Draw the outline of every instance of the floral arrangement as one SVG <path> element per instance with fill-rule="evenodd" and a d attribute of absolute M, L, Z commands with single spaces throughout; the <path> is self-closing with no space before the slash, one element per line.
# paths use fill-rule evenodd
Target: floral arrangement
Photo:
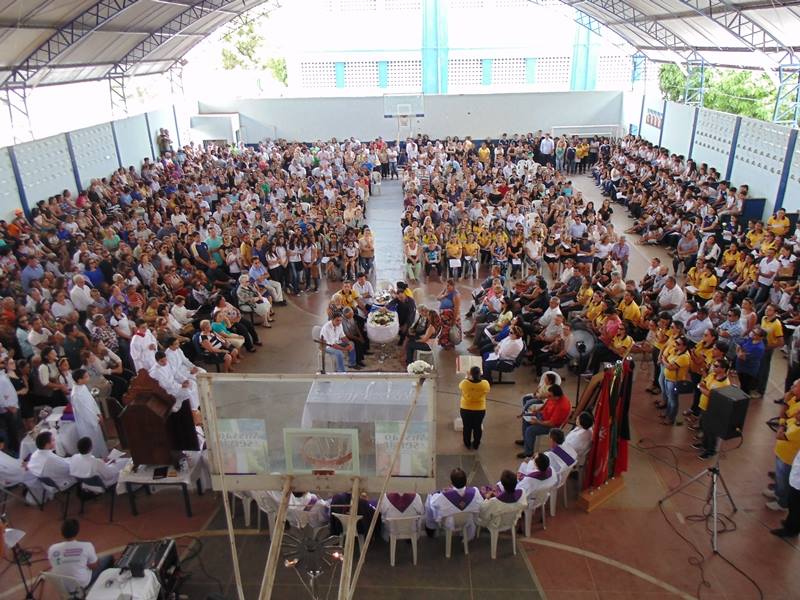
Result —
<path fill-rule="evenodd" d="M 385 304 L 391 301 L 393 297 L 393 293 L 391 289 L 384 289 L 376 292 L 375 298 L 375 302 L 379 304 Z"/>
<path fill-rule="evenodd" d="M 396 319 L 396 313 L 389 311 L 384 310 L 380 310 L 372 313 L 369 318 L 370 323 L 380 326 L 387 326 L 393 323 Z"/>
<path fill-rule="evenodd" d="M 418 360 L 411 363 L 407 366 L 407 371 L 409 374 L 422 375 L 428 374 L 434 372 L 434 367 L 428 363 L 422 360 Z"/>

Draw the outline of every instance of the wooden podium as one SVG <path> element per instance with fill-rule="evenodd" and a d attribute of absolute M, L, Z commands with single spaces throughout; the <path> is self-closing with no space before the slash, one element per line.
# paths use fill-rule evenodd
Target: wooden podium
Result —
<path fill-rule="evenodd" d="M 120 418 L 134 466 L 143 465 L 177 465 L 183 451 L 188 450 L 196 451 L 200 449 L 190 404 L 186 399 L 176 413 L 172 411 L 176 399 L 164 389 L 142 368 L 131 382 L 128 391 L 123 398 L 124 405 Z"/>

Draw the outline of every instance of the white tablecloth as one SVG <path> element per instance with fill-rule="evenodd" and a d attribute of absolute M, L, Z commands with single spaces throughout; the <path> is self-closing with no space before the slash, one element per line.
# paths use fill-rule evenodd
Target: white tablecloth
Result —
<path fill-rule="evenodd" d="M 396 313 L 390 313 L 394 315 L 394 320 L 385 326 L 373 324 L 368 318 L 366 325 L 366 329 L 367 335 L 370 341 L 379 344 L 386 344 L 392 342 L 397 338 L 399 331 L 399 322 Z"/>
<path fill-rule="evenodd" d="M 182 468 L 174 475 L 159 479 L 154 479 L 153 474 L 156 466 L 142 465 L 134 472 L 132 463 L 120 472 L 117 487 L 117 495 L 126 493 L 125 483 L 130 483 L 138 485 L 175 485 L 183 483 L 191 489 L 198 480 L 201 484 L 204 491 L 211 488 L 210 473 L 204 452 L 185 451 L 188 468 L 182 462 Z"/>
<path fill-rule="evenodd" d="M 301 422 L 302 428 L 319 427 L 326 427 L 328 423 L 364 423 L 371 424 L 377 421 L 404 421 L 416 384 L 412 381 L 394 381 L 378 380 L 374 381 L 356 380 L 353 381 L 315 381 L 309 390 Z M 428 420 L 427 413 L 431 386 L 424 386 L 412 418 L 415 422 Z"/>
<path fill-rule="evenodd" d="M 111 568 L 102 572 L 87 595 L 87 600 L 157 600 L 161 587 L 156 575 L 150 570 L 145 571 L 142 578 L 133 578 L 129 572 L 121 573 L 120 569 Z"/>

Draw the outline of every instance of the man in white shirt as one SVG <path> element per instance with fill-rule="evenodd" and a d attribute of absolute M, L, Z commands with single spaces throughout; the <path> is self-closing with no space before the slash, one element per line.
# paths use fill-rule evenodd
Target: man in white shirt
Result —
<path fill-rule="evenodd" d="M 498 369 L 500 363 L 507 362 L 514 362 L 524 349 L 524 343 L 522 339 L 523 332 L 521 328 L 517 326 L 512 326 L 507 337 L 504 338 L 495 346 L 493 351 L 483 355 L 483 374 L 491 384 L 491 372 Z"/>
<path fill-rule="evenodd" d="M 93 455 L 93 445 L 90 437 L 81 437 L 78 442 L 77 447 L 78 453 L 68 458 L 70 473 L 74 478 L 86 479 L 99 476 L 106 488 L 116 485 L 120 472 L 130 463 L 130 458 L 100 459 Z M 93 493 L 102 493 L 103 490 L 94 486 L 83 486 Z"/>
<path fill-rule="evenodd" d="M 75 309 L 83 316 L 90 305 L 94 304 L 94 300 L 91 296 L 91 291 L 90 287 L 86 285 L 84 277 L 81 275 L 74 275 L 73 280 L 74 285 L 70 293 L 70 299 Z"/>
<path fill-rule="evenodd" d="M 660 311 L 668 312 L 671 316 L 682 307 L 685 301 L 685 294 L 681 288 L 677 285 L 677 281 L 674 276 L 669 276 L 657 297 L 657 301 Z"/>
<path fill-rule="evenodd" d="M 539 149 L 541 156 L 543 164 L 553 163 L 553 154 L 555 145 L 553 140 L 549 133 L 541 139 Z"/>
<path fill-rule="evenodd" d="M 592 442 L 593 433 L 592 429 L 594 421 L 592 413 L 587 412 L 582 412 L 578 417 L 576 427 L 571 430 L 566 436 L 563 444 L 571 446 L 575 452 L 579 460 L 587 454 L 591 446 Z"/>
<path fill-rule="evenodd" d="M 353 291 L 355 291 L 358 299 L 357 306 L 357 313 L 360 318 L 365 319 L 373 303 L 374 297 L 374 289 L 371 283 L 367 278 L 365 272 L 359 272 L 355 281 L 352 286 Z"/>
<path fill-rule="evenodd" d="M 88 587 L 99 575 L 104 570 L 110 567 L 113 561 L 113 556 L 108 556 L 98 560 L 94 545 L 88 542 L 80 542 L 76 539 L 80 530 L 79 522 L 75 519 L 69 518 L 62 523 L 61 531 L 64 541 L 51 545 L 48 551 L 48 559 L 54 573 L 74 578 L 84 588 Z"/>
<path fill-rule="evenodd" d="M 19 428 L 17 416 L 19 408 L 19 402 L 17 392 L 10 380 L 4 367 L 7 360 L 13 360 L 13 358 L 0 359 L 0 365 L 4 365 L 0 372 L 0 421 L 6 433 L 6 441 L 8 446 L 11 451 L 16 453 L 19 449 Z"/>
<path fill-rule="evenodd" d="M 450 473 L 451 488 L 441 492 L 434 492 L 428 495 L 426 502 L 426 529 L 431 537 L 439 526 L 452 529 L 453 525 L 452 515 L 464 512 L 471 513 L 473 520 L 467 524 L 466 532 L 469 539 L 473 538 L 476 532 L 475 519 L 483 502 L 483 498 L 477 487 L 467 487 L 467 475 L 461 468 L 455 468 Z"/>
<path fill-rule="evenodd" d="M 478 525 L 485 527 L 496 527 L 500 525 L 501 518 L 508 513 L 518 513 L 525 509 L 527 502 L 527 497 L 525 491 L 517 488 L 517 478 L 515 473 L 509 470 L 504 470 L 501 475 L 500 481 L 497 487 L 497 494 L 487 499 L 479 506 Z"/>
<path fill-rule="evenodd" d="M 206 370 L 193 364 L 185 355 L 180 346 L 180 340 L 177 338 L 171 338 L 166 341 L 167 346 L 165 353 L 168 362 L 174 373 L 180 378 L 187 379 L 196 382 L 198 374 L 206 373 Z"/>
<path fill-rule="evenodd" d="M 192 411 L 199 411 L 199 394 L 197 388 L 196 383 L 190 379 L 179 376 L 170 365 L 164 352 L 160 351 L 155 353 L 155 363 L 149 370 L 150 376 L 154 378 L 164 390 L 173 396 L 176 400 L 171 411 L 175 412 L 179 411 L 184 401 L 188 399 Z"/>
<path fill-rule="evenodd" d="M 776 252 L 774 248 L 769 248 L 766 255 L 759 263 L 758 267 L 757 286 L 752 286 L 748 296 L 755 301 L 753 302 L 757 305 L 764 301 L 768 297 L 770 289 L 777 275 L 781 265 L 779 260 L 776 257 Z"/>
<path fill-rule="evenodd" d="M 75 479 L 70 474 L 69 463 L 65 458 L 58 456 L 55 452 L 55 439 L 51 431 L 42 431 L 36 438 L 36 445 L 37 449 L 29 458 L 27 464 L 27 470 L 37 477 L 47 477 L 53 480 L 60 490 L 64 490 L 75 483 Z"/>
<path fill-rule="evenodd" d="M 345 352 L 349 358 L 348 366 L 352 369 L 361 369 L 356 363 L 356 356 L 355 347 L 351 341 L 346 337 L 342 324 L 342 314 L 336 311 L 331 319 L 324 324 L 320 332 L 321 342 L 325 343 L 325 353 L 334 357 L 336 364 L 336 372 L 346 372 L 345 363 Z"/>
<path fill-rule="evenodd" d="M 149 370 L 155 365 L 155 354 L 158 348 L 157 341 L 155 337 L 149 329 L 146 322 L 142 319 L 136 319 L 136 329 L 130 341 L 130 355 L 135 367 L 136 372 L 142 369 Z"/>
<path fill-rule="evenodd" d="M 31 321 L 31 329 L 28 333 L 28 342 L 37 354 L 46 346 L 48 346 L 53 335 L 51 331 L 44 327 L 41 318 L 35 315 Z"/>

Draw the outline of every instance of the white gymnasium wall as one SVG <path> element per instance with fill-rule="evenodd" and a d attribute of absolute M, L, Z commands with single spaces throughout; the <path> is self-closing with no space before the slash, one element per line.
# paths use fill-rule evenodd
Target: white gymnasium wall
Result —
<path fill-rule="evenodd" d="M 661 141 L 661 146 L 668 149 L 671 154 L 677 154 L 685 157 L 689 156 L 692 129 L 694 120 L 695 108 L 687 105 L 670 102 L 669 101 L 663 123 L 663 133 Z"/>
<path fill-rule="evenodd" d="M 475 138 L 496 137 L 503 133 L 521 133 L 540 129 L 548 130 L 555 126 L 590 125 L 622 125 L 622 92 L 555 92 L 551 93 L 444 95 L 424 96 L 425 117 L 412 119 L 414 133 L 425 133 L 433 137 L 460 136 L 470 135 Z M 383 97 L 358 97 L 354 98 L 332 98 L 252 99 L 199 103 L 199 114 L 239 112 L 245 142 L 255 143 L 271 135 L 271 125 L 275 124 L 278 138 L 307 141 L 354 136 L 360 139 L 370 139 L 380 136 L 391 139 L 396 136 L 396 120 L 383 118 Z"/>
<path fill-rule="evenodd" d="M 726 170 L 734 134 L 737 117 L 727 113 L 704 109 L 700 109 L 694 143 L 692 150 L 692 157 L 698 164 L 705 163 L 717 169 L 723 178 L 726 176 Z"/>
<path fill-rule="evenodd" d="M 793 212 L 800 211 L 800 144 L 796 144 L 792 159 L 783 206 L 789 212 Z"/>
<path fill-rule="evenodd" d="M 127 168 L 132 165 L 139 169 L 145 157 L 153 158 L 153 149 L 155 145 L 155 139 L 151 148 L 148 131 L 144 114 L 141 114 L 114 122 L 123 167 Z"/>
<path fill-rule="evenodd" d="M 70 190 L 74 196 L 77 192 L 77 187 L 65 135 L 62 134 L 14 146 L 14 151 L 28 206 L 32 208 L 38 202 L 61 192 L 66 189 Z"/>
<path fill-rule="evenodd" d="M 239 129 L 239 114 L 221 114 L 219 115 L 198 115 L 191 118 L 191 139 L 200 143 L 207 140 L 225 140 L 231 143 L 236 142 L 236 133 Z"/>
<path fill-rule="evenodd" d="M 70 133 L 77 167 L 81 182 L 84 188 L 88 187 L 92 179 L 107 177 L 120 166 L 115 148 L 112 130 L 110 122 L 78 130 Z"/>
<path fill-rule="evenodd" d="M 644 107 L 641 122 L 641 127 L 640 136 L 645 139 L 654 144 L 658 144 L 661 134 L 664 118 L 664 102 L 660 95 L 647 94 L 645 98 Z"/>
<path fill-rule="evenodd" d="M 8 148 L 0 148 L 0 218 L 9 221 L 14 218 L 14 211 L 22 207 L 10 157 Z"/>
<path fill-rule="evenodd" d="M 149 134 L 155 149 L 156 159 L 160 156 L 157 142 L 159 134 L 159 130 L 163 128 L 168 130 L 170 137 L 173 141 L 173 146 L 177 143 L 176 132 L 176 122 L 172 107 L 170 106 L 165 108 L 147 113 L 149 121 Z"/>
<path fill-rule="evenodd" d="M 739 185 L 745 183 L 749 185 L 751 197 L 766 197 L 766 203 L 764 211 L 765 218 L 772 213 L 779 187 L 790 131 L 789 127 L 743 117 L 737 142 L 736 151 L 731 178 L 734 185 Z"/>

